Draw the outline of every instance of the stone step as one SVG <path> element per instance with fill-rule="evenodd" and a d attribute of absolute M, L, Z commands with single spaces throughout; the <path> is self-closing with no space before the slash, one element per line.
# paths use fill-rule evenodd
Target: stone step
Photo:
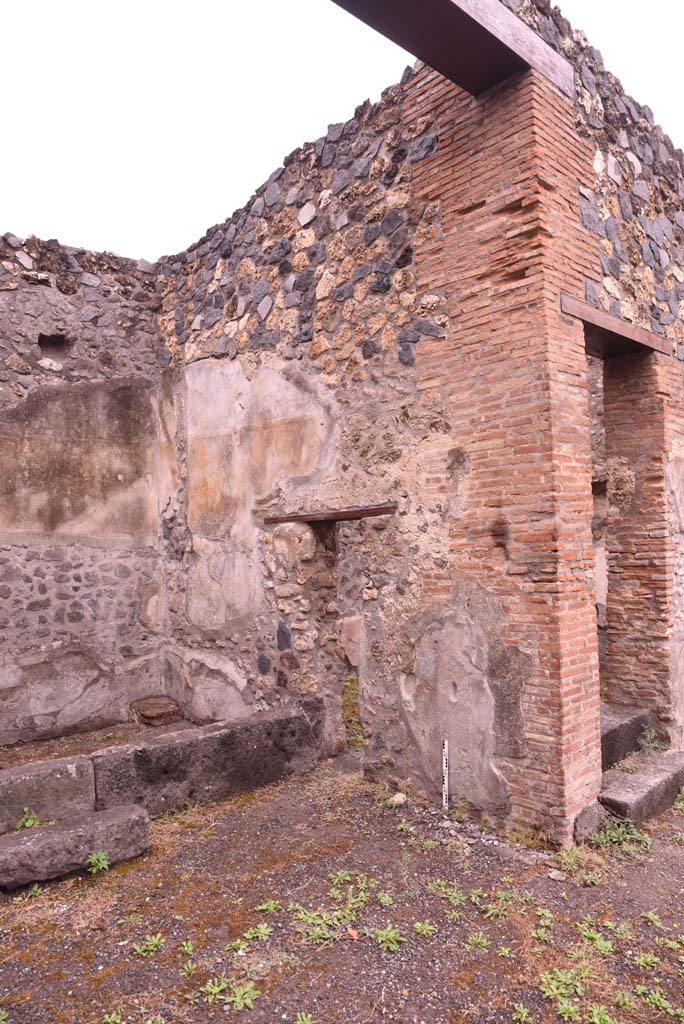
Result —
<path fill-rule="evenodd" d="M 602 770 L 606 771 L 632 753 L 638 750 L 638 740 L 649 723 L 650 719 L 649 713 L 638 708 L 622 705 L 601 703 L 601 730 Z"/>
<path fill-rule="evenodd" d="M 26 809 L 43 822 L 52 822 L 95 811 L 95 789 L 93 765 L 89 756 L 75 756 L 64 758 L 30 763 L 0 771 L 0 835 L 13 830 L 17 825 Z"/>
<path fill-rule="evenodd" d="M 603 785 L 599 798 L 600 803 L 612 814 L 636 823 L 641 823 L 662 813 L 671 807 L 684 783 L 684 752 L 667 751 L 653 754 L 642 753 L 631 759 L 630 764 L 635 765 L 635 772 L 629 773 L 615 769 L 608 770 L 603 777 Z"/>
<path fill-rule="evenodd" d="M 53 825 L 40 826 L 0 836 L 0 888 L 11 889 L 31 883 L 60 877 L 86 868 L 88 856 L 92 853 L 104 850 L 111 865 L 139 856 L 149 848 L 149 817 L 144 808 L 134 805 L 123 805 L 115 808 L 68 819 Z"/>

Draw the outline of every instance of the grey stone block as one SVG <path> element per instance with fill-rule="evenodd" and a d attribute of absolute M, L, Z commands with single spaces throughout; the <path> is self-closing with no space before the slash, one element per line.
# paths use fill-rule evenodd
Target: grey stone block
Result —
<path fill-rule="evenodd" d="M 595 833 L 599 831 L 602 825 L 608 816 L 607 812 L 598 802 L 594 802 L 582 810 L 575 820 L 574 827 L 574 839 L 576 843 L 583 843 L 588 841 Z"/>
<path fill-rule="evenodd" d="M 0 837 L 0 887 L 10 889 L 33 882 L 56 878 L 85 868 L 88 856 L 95 851 L 105 851 L 112 865 L 139 855 L 149 848 L 149 816 L 142 807 L 128 805 L 109 810 L 69 819 L 50 826 L 38 827 Z"/>
<path fill-rule="evenodd" d="M 602 769 L 606 771 L 632 753 L 638 750 L 638 740 L 650 720 L 649 713 L 640 709 L 632 707 L 603 703 L 601 707 L 601 731 Z"/>
<path fill-rule="evenodd" d="M 93 755 L 97 808 L 109 808 L 133 801 L 143 806 L 153 815 L 218 800 L 271 783 L 296 772 L 307 770 L 317 762 L 322 748 L 324 715 L 323 702 L 316 697 L 301 702 L 301 706 L 258 715 L 229 724 L 222 723 L 152 738 L 143 745 L 126 745 L 98 751 Z"/>
<path fill-rule="evenodd" d="M 606 772 L 603 778 L 603 787 L 599 797 L 600 803 L 609 811 L 617 816 L 638 823 L 645 821 L 662 813 L 672 806 L 684 781 L 684 752 L 667 751 L 663 753 L 639 755 L 637 771 L 629 775 L 616 769 Z"/>
<path fill-rule="evenodd" d="M 26 807 L 42 821 L 57 821 L 95 811 L 95 791 L 93 767 L 90 758 L 82 756 L 31 763 L 0 771 L 0 834 L 8 832 L 16 826 Z"/>

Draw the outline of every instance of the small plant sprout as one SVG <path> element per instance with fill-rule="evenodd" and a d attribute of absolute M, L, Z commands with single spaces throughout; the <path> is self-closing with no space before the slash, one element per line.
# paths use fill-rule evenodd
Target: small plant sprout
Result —
<path fill-rule="evenodd" d="M 192 956 L 194 953 L 194 949 L 192 941 L 187 940 L 180 943 L 180 949 L 182 953 L 186 956 Z"/>
<path fill-rule="evenodd" d="M 663 928 L 663 924 L 659 915 L 653 911 L 650 911 L 642 913 L 641 918 L 646 924 L 659 929 Z"/>
<path fill-rule="evenodd" d="M 684 813 L 684 786 L 680 788 L 677 798 L 674 803 L 674 809 L 681 813 Z"/>
<path fill-rule="evenodd" d="M 225 1001 L 224 993 L 230 988 L 232 984 L 231 980 L 224 973 L 208 980 L 205 985 L 201 986 L 199 991 L 204 995 L 206 1003 L 211 1004 L 218 1000 Z"/>
<path fill-rule="evenodd" d="M 86 865 L 88 873 L 95 875 L 108 870 L 110 866 L 108 855 L 105 851 L 95 851 L 89 854 L 86 860 Z"/>
<path fill-rule="evenodd" d="M 386 952 L 395 952 L 399 950 L 400 946 L 406 942 L 406 938 L 402 936 L 398 929 L 392 925 L 388 924 L 384 929 L 375 929 L 370 933 L 382 950 Z"/>
<path fill-rule="evenodd" d="M 256 911 L 264 913 L 273 913 L 278 911 L 281 909 L 281 905 L 280 901 L 272 899 L 268 899 L 256 907 Z"/>
<path fill-rule="evenodd" d="M 295 1019 L 295 1024 L 316 1024 L 313 1018 L 310 1014 L 303 1012 L 299 1012 Z"/>
<path fill-rule="evenodd" d="M 634 956 L 634 962 L 637 967 L 644 970 L 653 970 L 659 965 L 661 961 L 659 957 L 652 953 L 642 953 Z"/>
<path fill-rule="evenodd" d="M 249 947 L 248 942 L 243 938 L 239 938 L 229 943 L 226 948 L 228 951 L 240 954 L 246 952 Z"/>
<path fill-rule="evenodd" d="M 252 1009 L 256 1000 L 261 994 L 256 988 L 252 981 L 248 981 L 240 985 L 233 985 L 231 994 L 225 998 L 225 1002 L 232 1004 L 233 1008 L 237 1010 L 246 1009 Z"/>
<path fill-rule="evenodd" d="M 497 951 L 497 956 L 507 959 L 511 958 L 513 954 L 512 947 L 502 946 Z"/>
<path fill-rule="evenodd" d="M 165 943 L 165 940 L 160 933 L 151 935 L 147 935 L 142 943 L 133 943 L 132 950 L 135 955 L 145 958 L 152 956 L 162 948 Z"/>
<path fill-rule="evenodd" d="M 331 873 L 328 877 L 328 880 L 334 885 L 341 885 L 345 883 L 350 883 L 352 880 L 350 873 L 346 869 Z"/>
<path fill-rule="evenodd" d="M 614 1017 L 610 1015 L 605 1007 L 601 1005 L 593 1005 L 589 1007 L 588 1015 L 586 1019 L 587 1024 L 620 1024 Z"/>
<path fill-rule="evenodd" d="M 465 944 L 465 948 L 470 951 L 478 950 L 483 951 L 488 949 L 490 941 L 487 935 L 481 931 L 477 931 L 469 934 L 467 937 Z"/>
<path fill-rule="evenodd" d="M 384 891 L 379 891 L 376 895 L 377 902 L 384 907 L 389 907 L 393 905 L 394 901 L 392 896 Z"/>
<path fill-rule="evenodd" d="M 23 812 L 21 817 L 15 826 L 13 831 L 19 831 L 36 827 L 40 824 L 39 817 L 27 807 L 23 807 Z"/>
<path fill-rule="evenodd" d="M 608 820 L 599 832 L 594 835 L 591 841 L 593 846 L 600 849 L 617 850 L 629 856 L 635 856 L 639 853 L 649 851 L 651 844 L 651 838 L 642 830 L 638 829 L 635 825 L 628 821 Z"/>
<path fill-rule="evenodd" d="M 512 1024 L 533 1024 L 533 1018 L 529 1010 L 521 1003 L 516 1003 L 513 1008 L 513 1012 L 511 1018 Z"/>
<path fill-rule="evenodd" d="M 261 923 L 244 932 L 244 938 L 249 941 L 254 940 L 262 942 L 268 941 L 273 932 L 273 928 L 265 923 Z"/>
<path fill-rule="evenodd" d="M 635 1004 L 634 1000 L 630 993 L 626 991 L 620 990 L 616 992 L 614 999 L 615 1005 L 621 1008 L 628 1009 L 634 1008 Z"/>
<path fill-rule="evenodd" d="M 547 971 L 541 975 L 541 980 L 540 990 L 545 999 L 551 1000 L 568 999 L 575 997 L 581 997 L 585 991 L 584 980 L 587 974 L 586 968 L 578 967 L 573 969 L 555 968 Z"/>
<path fill-rule="evenodd" d="M 657 733 L 652 727 L 645 727 L 637 742 L 640 750 L 646 753 L 655 753 L 666 749 L 666 744 L 662 742 Z"/>
<path fill-rule="evenodd" d="M 579 1021 L 581 1018 L 581 1014 L 577 1005 L 568 999 L 560 998 L 557 1002 L 555 1008 L 556 1013 L 563 1021 L 568 1022 Z"/>
<path fill-rule="evenodd" d="M 466 903 L 467 899 L 465 895 L 456 884 L 450 884 L 442 880 L 436 880 L 427 887 L 429 891 L 447 901 L 454 907 L 462 906 Z"/>
<path fill-rule="evenodd" d="M 414 932 L 421 937 L 428 938 L 433 936 L 437 930 L 435 925 L 426 920 L 427 921 L 418 921 L 414 923 L 413 928 Z"/>
<path fill-rule="evenodd" d="M 105 1013 L 102 1018 L 101 1024 L 123 1024 L 123 1019 L 119 1011 L 115 1010 L 110 1013 Z"/>

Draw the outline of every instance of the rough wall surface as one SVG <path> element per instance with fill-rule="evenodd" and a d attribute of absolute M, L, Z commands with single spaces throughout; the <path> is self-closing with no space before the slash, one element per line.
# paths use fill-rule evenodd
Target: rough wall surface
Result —
<path fill-rule="evenodd" d="M 281 695 L 322 687 L 329 702 L 329 744 L 340 743 L 342 681 L 356 663 L 345 651 L 363 626 L 365 692 L 382 692 L 381 702 L 364 701 L 378 759 L 404 743 L 398 720 L 398 681 L 383 678 L 397 672 L 396 628 L 420 607 L 422 569 L 444 559 L 447 544 L 444 510 L 423 502 L 422 488 L 433 452 L 445 449 L 449 423 L 438 409 L 421 404 L 413 366 L 420 339 L 444 336 L 448 325 L 441 296 L 415 287 L 414 252 L 419 239 L 438 233 L 438 206 L 412 200 L 411 181 L 414 168 L 437 146 L 430 115 L 407 122 L 404 117 L 404 87 L 396 86 L 375 106 L 363 105 L 351 122 L 330 127 L 327 137 L 294 153 L 232 222 L 214 229 L 184 256 L 162 261 L 162 333 L 178 405 L 175 421 L 180 480 L 186 481 L 166 515 L 191 543 L 171 565 L 168 587 L 173 636 L 183 645 L 187 679 L 206 672 L 206 648 L 221 649 L 238 700 L 250 705 L 279 700 Z M 400 515 L 367 526 L 363 560 L 349 580 L 342 536 L 329 529 L 291 523 L 265 528 L 264 517 L 378 504 L 396 500 Z M 389 718 L 396 737 L 383 728 Z"/>
<path fill-rule="evenodd" d="M 155 274 L 152 267 L 31 239 L 23 243 L 10 235 L 0 240 L 0 660 L 0 743 L 47 736 L 127 719 L 131 699 L 156 690 L 161 625 L 158 494 L 159 482 Z"/>
<path fill-rule="evenodd" d="M 587 302 L 655 332 L 672 343 L 673 357 L 652 355 L 646 377 L 653 375 L 651 403 L 624 409 L 624 427 L 652 439 L 646 446 L 616 453 L 608 475 L 610 516 L 606 544 L 613 586 L 609 591 L 606 626 L 608 650 L 608 693 L 611 699 L 638 703 L 656 711 L 673 741 L 680 746 L 684 738 L 684 594 L 682 584 L 683 541 L 679 511 L 681 499 L 671 484 L 680 477 L 678 467 L 684 443 L 682 416 L 682 361 L 684 357 L 684 155 L 654 121 L 652 111 L 625 94 L 618 80 L 606 70 L 600 55 L 547 0 L 502 0 L 575 66 L 578 97 L 575 113 L 576 131 L 592 145 L 593 181 L 580 187 L 581 220 L 599 244 L 599 262 L 583 282 Z M 639 396 L 639 367 L 633 362 L 632 395 Z M 633 480 L 631 501 L 626 502 L 623 485 L 627 476 Z M 618 447 L 631 447 L 628 441 L 618 439 Z"/>
<path fill-rule="evenodd" d="M 452 798 L 509 821 L 537 825 L 563 840 L 600 786 L 599 660 L 609 698 L 653 709 L 674 742 L 681 744 L 684 709 L 684 426 L 681 421 L 684 347 L 684 162 L 648 112 L 627 98 L 594 51 L 545 0 L 503 0 L 575 66 L 578 94 L 575 104 L 537 73 L 528 71 L 475 100 L 422 65 L 320 140 L 292 153 L 243 209 L 178 256 L 162 258 L 155 267 L 6 236 L 1 243 L 0 428 L 5 462 L 0 480 L 1 743 L 125 717 L 131 698 L 166 691 L 195 719 L 236 719 L 315 691 L 326 700 L 326 750 L 341 746 L 343 681 L 351 671 L 359 673 L 367 771 L 438 795 L 442 739 L 450 740 Z M 563 291 L 668 338 L 673 354 L 587 360 L 583 325 L 559 311 Z M 395 515 L 336 522 L 336 511 L 393 502 Z"/>

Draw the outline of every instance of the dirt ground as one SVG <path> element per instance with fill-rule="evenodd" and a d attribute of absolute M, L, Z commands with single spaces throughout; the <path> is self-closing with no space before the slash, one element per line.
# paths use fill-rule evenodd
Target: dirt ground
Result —
<path fill-rule="evenodd" d="M 153 848 L 144 857 L 93 876 L 85 875 L 0 897 L 0 1020 L 9 1024 L 183 1024 L 232 1020 L 327 1024 L 493 1022 L 523 1024 L 568 1020 L 597 1024 L 684 1020 L 684 813 L 673 811 L 649 830 L 651 849 L 567 852 L 558 856 L 482 832 L 475 824 L 451 820 L 411 799 L 401 807 L 390 807 L 387 793 L 362 780 L 351 753 L 308 774 L 223 803 L 176 814 L 152 823 Z"/>

